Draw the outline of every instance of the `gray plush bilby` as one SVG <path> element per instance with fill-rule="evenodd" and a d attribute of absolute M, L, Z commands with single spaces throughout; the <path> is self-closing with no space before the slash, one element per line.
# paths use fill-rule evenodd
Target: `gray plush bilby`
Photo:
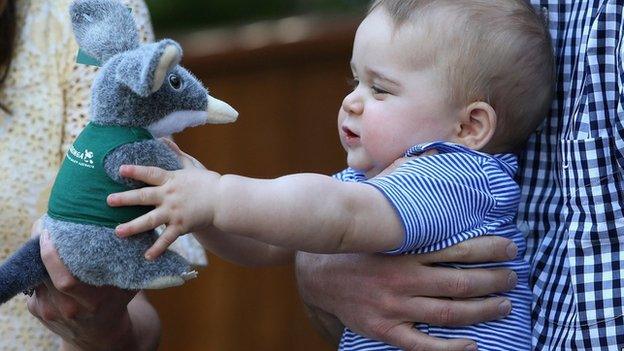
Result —
<path fill-rule="evenodd" d="M 81 48 L 103 64 L 92 87 L 92 102 L 90 123 L 77 139 L 66 156 L 52 191 L 48 213 L 43 219 L 43 226 L 49 232 L 62 260 L 73 275 L 83 282 L 97 286 L 110 285 L 126 289 L 153 289 L 179 285 L 196 274 L 182 257 L 169 250 L 155 261 L 144 260 L 144 253 L 158 238 L 153 230 L 125 239 L 117 237 L 114 232 L 115 225 L 147 211 L 149 207 L 113 209 L 106 205 L 106 196 L 110 193 L 139 187 L 145 185 L 119 176 L 119 167 L 124 164 L 157 166 L 169 170 L 182 168 L 176 155 L 166 144 L 156 138 L 169 135 L 190 127 L 208 123 L 227 123 L 235 121 L 238 115 L 229 105 L 211 97 L 201 83 L 179 64 L 183 52 L 176 42 L 166 39 L 152 44 L 140 45 L 135 23 L 129 10 L 119 2 L 111 0 L 75 0 L 70 11 L 75 36 Z M 4 303 L 18 293 L 40 284 L 48 276 L 39 254 L 39 238 L 33 238 L 0 266 L 0 303 Z"/>

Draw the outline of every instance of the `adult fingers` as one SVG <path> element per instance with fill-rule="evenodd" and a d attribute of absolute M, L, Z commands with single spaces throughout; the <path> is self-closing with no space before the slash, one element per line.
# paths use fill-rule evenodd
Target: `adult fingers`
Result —
<path fill-rule="evenodd" d="M 168 217 L 165 211 L 163 211 L 159 208 L 158 208 L 151 211 L 146 214 L 132 220 L 132 221 L 119 225 L 115 230 L 116 234 L 121 237 L 126 237 L 145 232 L 156 228 L 163 224 L 166 224 L 168 221 Z"/>
<path fill-rule="evenodd" d="M 118 193 L 110 194 L 107 198 L 107 202 L 111 207 L 130 206 L 140 205 L 147 206 L 155 206 L 160 205 L 162 201 L 162 196 L 156 187 L 145 187 Z"/>
<path fill-rule="evenodd" d="M 486 296 L 492 294 L 506 292 L 511 290 L 517 285 L 517 274 L 511 270 L 505 269 L 464 269 L 462 270 L 453 268 L 420 266 L 416 268 L 415 273 L 413 277 L 404 277 L 402 280 L 387 284 L 390 286 L 394 285 L 397 290 L 412 296 L 446 297 L 451 298 L 469 298 Z"/>
<path fill-rule="evenodd" d="M 503 262 L 516 258 L 517 252 L 517 247 L 513 241 L 509 239 L 496 236 L 483 236 L 467 240 L 439 251 L 416 256 L 419 262 L 426 264 L 454 262 L 465 263 Z"/>
<path fill-rule="evenodd" d="M 160 185 L 166 182 L 168 178 L 168 173 L 167 171 L 157 167 L 146 166 L 130 165 L 122 165 L 119 170 L 119 172 L 122 177 L 131 178 L 152 185 Z"/>
<path fill-rule="evenodd" d="M 76 320 L 80 311 L 83 306 L 74 298 L 59 291 L 54 287 L 53 283 L 49 280 L 45 280 L 44 284 L 46 287 L 47 293 L 47 297 L 46 304 L 51 304 L 57 312 L 57 314 L 65 320 Z"/>
<path fill-rule="evenodd" d="M 206 170 L 206 168 L 203 164 L 193 157 L 183 152 L 179 155 L 179 158 L 181 162 L 184 169 L 197 169 Z"/>
<path fill-rule="evenodd" d="M 145 258 L 148 260 L 154 260 L 167 250 L 168 247 L 176 240 L 179 235 L 183 234 L 177 226 L 173 225 L 169 225 L 152 246 L 145 254 Z"/>
<path fill-rule="evenodd" d="M 50 277 L 54 289 L 73 297 L 84 307 L 89 308 L 93 306 L 91 299 L 89 299 L 91 287 L 77 280 L 68 270 L 60 258 L 57 251 L 49 237 L 48 232 L 44 230 L 40 237 L 40 248 L 42 260 Z"/>
<path fill-rule="evenodd" d="M 192 168 L 207 169 L 198 160 L 186 153 L 182 151 L 176 143 L 171 140 L 166 138 L 160 139 L 167 144 L 170 149 L 176 153 L 178 157 L 184 168 Z"/>
<path fill-rule="evenodd" d="M 27 303 L 27 307 L 30 313 L 34 316 L 40 320 L 45 323 L 54 321 L 58 316 L 51 303 L 49 303 L 47 288 L 44 284 L 40 284 L 39 286 L 35 287 L 33 295 L 28 298 Z"/>
<path fill-rule="evenodd" d="M 458 351 L 477 350 L 475 341 L 464 339 L 443 339 L 432 337 L 420 332 L 413 327 L 412 323 L 402 323 L 388 329 L 388 330 L 382 333 L 380 337 L 375 337 L 379 340 L 398 347 L 404 350 L 409 351 Z"/>
<path fill-rule="evenodd" d="M 40 237 L 41 256 L 51 279 L 37 288 L 41 291 L 35 290 L 40 293 L 35 300 L 31 301 L 31 305 L 38 303 L 42 311 L 49 314 L 51 311 L 55 311 L 52 307 L 59 303 L 62 308 L 60 312 L 56 312 L 56 316 L 61 315 L 65 317 L 74 317 L 81 311 L 89 313 L 95 313 L 104 306 L 112 308 L 117 304 L 124 307 L 133 297 L 137 291 L 122 290 L 112 287 L 96 287 L 85 284 L 81 282 L 71 275 L 61 260 L 51 240 L 47 231 L 43 231 Z M 70 305 L 73 298 L 81 307 L 76 312 L 76 305 Z M 58 300 L 51 300 L 55 296 L 59 296 Z"/>
<path fill-rule="evenodd" d="M 61 260 L 51 240 L 47 231 L 44 231 L 40 237 L 40 250 L 42 259 L 55 288 L 63 291 L 67 291 L 78 282 L 67 269 Z"/>
<path fill-rule="evenodd" d="M 482 299 L 456 300 L 421 297 L 414 297 L 395 312 L 406 320 L 418 321 L 427 324 L 446 327 L 450 327 L 465 326 L 504 318 L 508 316 L 512 309 L 511 303 L 507 298 L 501 297 L 494 297 Z"/>
<path fill-rule="evenodd" d="M 167 138 L 161 138 L 160 140 L 164 142 L 178 157 L 183 166 L 183 168 L 187 168 L 193 165 L 192 158 L 181 150 L 177 144 L 172 140 Z"/>
<path fill-rule="evenodd" d="M 160 140 L 166 144 L 173 152 L 179 155 L 183 153 L 177 144 L 172 140 L 168 138 L 160 138 Z"/>

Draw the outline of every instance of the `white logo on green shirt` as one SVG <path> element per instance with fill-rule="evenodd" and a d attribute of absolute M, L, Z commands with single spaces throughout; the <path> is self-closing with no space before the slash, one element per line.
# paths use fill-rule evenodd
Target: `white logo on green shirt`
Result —
<path fill-rule="evenodd" d="M 80 166 L 92 169 L 94 169 L 94 165 L 93 159 L 94 155 L 93 152 L 86 149 L 82 152 L 77 150 L 73 145 L 71 145 L 67 154 L 67 159 L 72 162 Z"/>

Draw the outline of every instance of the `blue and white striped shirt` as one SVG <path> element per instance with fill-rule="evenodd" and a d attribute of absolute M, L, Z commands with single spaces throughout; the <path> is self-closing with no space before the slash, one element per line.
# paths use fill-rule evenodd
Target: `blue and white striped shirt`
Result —
<path fill-rule="evenodd" d="M 570 350 L 621 351 L 624 346 L 624 230 L 624 64 L 624 3 L 620 0 L 531 0 L 532 4 L 547 9 L 550 29 L 557 61 L 557 83 L 555 99 L 547 118 L 539 130 L 532 135 L 520 160 L 519 181 L 522 191 L 518 217 L 522 227 L 528 228 L 526 258 L 530 263 L 530 284 L 533 292 L 532 331 L 533 350 Z"/>
<path fill-rule="evenodd" d="M 362 174 L 350 168 L 334 176 L 344 182 L 362 182 L 372 185 L 382 192 L 395 209 L 404 227 L 405 237 L 403 245 L 390 253 L 420 253 L 436 251 L 468 239 L 483 235 L 498 235 L 512 239 L 519 247 L 518 259 L 503 263 L 449 265 L 456 268 L 501 267 L 513 269 L 518 275 L 518 285 L 514 290 L 504 295 L 511 300 L 513 307 L 512 313 L 506 319 L 464 327 L 440 327 L 425 325 L 415 325 L 419 330 L 433 336 L 447 338 L 468 338 L 476 341 L 480 351 L 530 350 L 531 329 L 530 320 L 531 294 L 528 283 L 529 265 L 523 258 L 526 247 L 523 235 L 516 227 L 516 215 L 520 198 L 520 189 L 514 179 L 517 168 L 517 158 L 512 154 L 488 155 L 452 143 L 436 142 L 413 146 L 406 152 L 405 157 L 417 156 L 434 148 L 438 154 L 412 158 L 388 175 L 366 180 Z M 340 344 L 340 350 L 398 350 L 393 347 L 364 337 L 346 329 Z"/>

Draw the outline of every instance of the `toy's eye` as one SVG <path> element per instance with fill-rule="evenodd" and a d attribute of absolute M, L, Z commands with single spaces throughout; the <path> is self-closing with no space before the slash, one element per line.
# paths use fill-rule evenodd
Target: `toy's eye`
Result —
<path fill-rule="evenodd" d="M 169 77 L 169 82 L 172 88 L 176 90 L 180 89 L 182 85 L 182 82 L 178 75 L 172 74 Z"/>

